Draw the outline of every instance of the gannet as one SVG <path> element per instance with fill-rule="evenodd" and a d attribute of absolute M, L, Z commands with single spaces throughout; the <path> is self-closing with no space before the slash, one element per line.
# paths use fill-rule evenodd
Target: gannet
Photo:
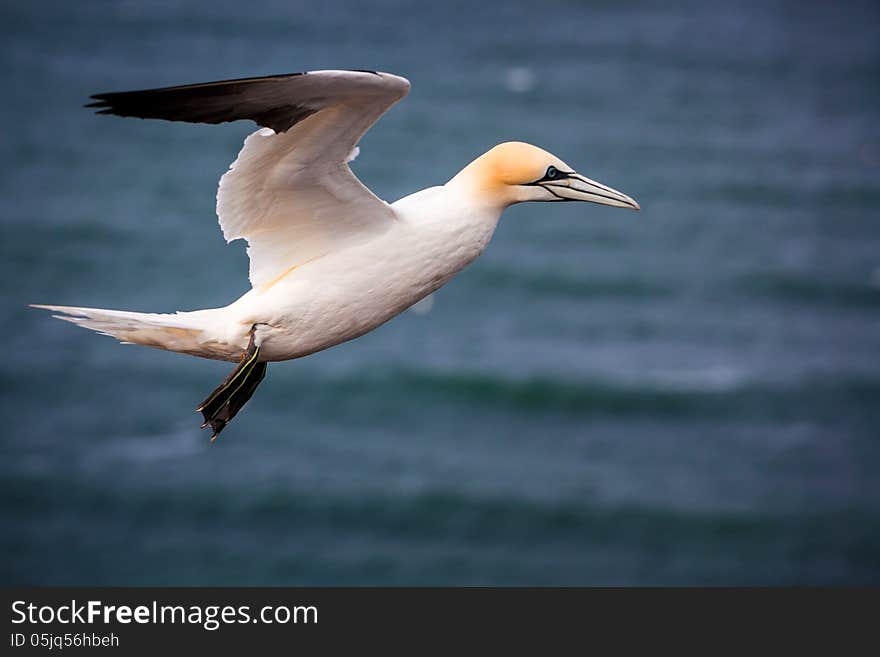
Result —
<path fill-rule="evenodd" d="M 505 208 L 526 201 L 585 201 L 639 211 L 639 205 L 629 196 L 579 174 L 559 158 L 538 147 L 520 142 L 504 142 L 478 157 L 443 185 L 428 187 L 388 205 L 364 186 L 348 167 L 365 132 L 411 89 L 409 81 L 394 74 L 369 71 L 327 70 L 94 95 L 91 105 L 100 114 L 214 124 L 249 118 L 258 125 L 218 184 L 216 210 L 225 241 L 246 239 L 251 289 L 227 307 L 159 314 L 53 305 L 33 305 L 57 313 L 56 317 L 130 344 L 139 344 L 200 357 L 238 362 L 231 374 L 197 408 L 212 431 L 212 443 L 252 395 L 266 373 L 268 363 L 299 358 L 356 338 L 383 324 L 441 287 L 484 251 Z"/>

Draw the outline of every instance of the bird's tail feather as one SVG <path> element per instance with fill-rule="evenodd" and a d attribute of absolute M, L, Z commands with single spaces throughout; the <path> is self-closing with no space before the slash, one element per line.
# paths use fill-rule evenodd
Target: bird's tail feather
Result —
<path fill-rule="evenodd" d="M 212 344 L 206 331 L 208 324 L 206 316 L 210 311 L 181 312 L 170 314 L 160 314 L 78 307 L 31 304 L 31 307 L 57 312 L 53 317 L 64 320 L 114 338 L 125 344 L 137 344 L 206 357 L 228 359 L 225 348 L 222 353 L 213 353 L 220 345 Z"/>

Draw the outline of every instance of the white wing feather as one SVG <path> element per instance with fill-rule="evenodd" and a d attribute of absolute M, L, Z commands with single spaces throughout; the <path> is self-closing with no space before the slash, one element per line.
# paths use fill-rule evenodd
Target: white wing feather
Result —
<path fill-rule="evenodd" d="M 262 128 L 249 136 L 237 158 L 220 181 L 217 197 L 217 212 L 224 237 L 229 241 L 244 237 L 249 243 L 250 279 L 253 288 L 268 285 L 295 267 L 358 240 L 367 239 L 389 227 L 395 218 L 390 206 L 378 198 L 355 177 L 347 164 L 357 152 L 357 143 L 369 127 L 391 106 L 408 93 L 409 82 L 394 75 L 338 71 L 327 71 L 306 74 L 325 87 L 327 105 L 279 135 L 269 128 Z"/>

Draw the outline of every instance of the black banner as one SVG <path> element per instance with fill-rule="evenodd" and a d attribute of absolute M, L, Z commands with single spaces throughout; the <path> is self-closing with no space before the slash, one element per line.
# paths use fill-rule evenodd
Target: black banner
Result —
<path fill-rule="evenodd" d="M 774 638 L 787 646 L 804 642 L 837 650 L 855 641 L 859 631 L 867 632 L 878 601 L 877 591 L 769 589 L 764 590 L 604 589 L 549 589 L 215 588 L 34 588 L 4 590 L 6 630 L 4 655 L 98 651 L 124 655 L 195 650 L 219 654 L 247 654 L 254 650 L 308 651 L 328 654 L 355 649 L 359 652 L 395 648 L 412 655 L 443 647 L 470 653 L 480 644 L 500 648 L 532 649 L 543 655 L 585 649 L 600 640 L 618 648 L 653 641 L 692 642 L 710 634 L 716 642 L 754 647 Z"/>

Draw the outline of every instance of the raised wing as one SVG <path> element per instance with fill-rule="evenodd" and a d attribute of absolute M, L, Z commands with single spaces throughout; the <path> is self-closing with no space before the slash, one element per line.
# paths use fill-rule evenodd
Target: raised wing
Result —
<path fill-rule="evenodd" d="M 360 71 L 318 71 L 305 73 L 224 81 L 140 91 L 94 95 L 99 113 L 193 122 L 217 123 L 249 118 L 264 127 L 250 135 L 227 173 L 221 178 L 217 196 L 217 213 L 227 242 L 244 237 L 249 243 L 251 286 L 266 288 L 298 266 L 354 242 L 368 238 L 390 227 L 394 212 L 359 181 L 347 166 L 361 137 L 383 113 L 409 92 L 409 81 L 391 74 Z"/>

